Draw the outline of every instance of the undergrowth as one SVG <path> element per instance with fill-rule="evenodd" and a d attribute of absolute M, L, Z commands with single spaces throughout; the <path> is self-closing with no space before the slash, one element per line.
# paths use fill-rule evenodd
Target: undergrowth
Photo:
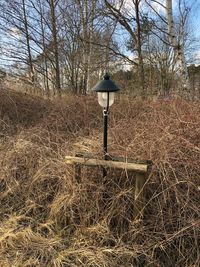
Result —
<path fill-rule="evenodd" d="M 101 158 L 102 136 L 102 112 L 94 97 L 86 96 L 79 97 L 71 96 L 50 102 L 39 98 L 8 90 L 1 90 L 0 95 L 0 218 L 0 267 L 38 267 L 74 267 L 78 266 L 97 267 L 147 267 L 198 267 L 200 260 L 199 241 L 200 235 L 199 186 L 200 168 L 200 103 L 187 102 L 179 99 L 168 102 L 160 101 L 147 101 L 118 99 L 111 109 L 109 125 L 109 151 L 113 156 L 130 157 L 136 160 L 153 160 L 153 168 L 145 185 L 146 203 L 143 220 L 133 216 L 133 202 L 134 174 L 110 170 L 106 179 L 102 179 L 102 169 L 83 167 L 80 181 L 75 181 L 72 167 L 65 165 L 64 156 L 82 151 L 91 153 Z"/>

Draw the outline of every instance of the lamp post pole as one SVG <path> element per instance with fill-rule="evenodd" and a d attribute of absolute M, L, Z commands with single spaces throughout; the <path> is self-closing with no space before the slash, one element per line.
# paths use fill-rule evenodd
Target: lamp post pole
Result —
<path fill-rule="evenodd" d="M 108 128 L 108 110 L 105 108 L 104 107 L 103 114 L 104 124 L 104 128 L 103 143 L 104 159 L 107 160 L 107 144 Z"/>
<path fill-rule="evenodd" d="M 103 113 L 104 129 L 103 144 L 104 159 L 107 160 L 108 160 L 108 151 L 107 147 L 108 139 L 108 123 L 109 107 L 109 94 L 108 92 L 107 101 L 107 105 L 105 108 L 104 106 Z"/>
<path fill-rule="evenodd" d="M 104 108 L 103 113 L 104 128 L 103 141 L 103 148 L 104 156 L 104 160 L 108 160 L 108 154 L 107 145 L 108 129 L 108 108 Z M 103 169 L 103 177 L 106 177 L 107 175 L 107 171 L 104 167 Z"/>

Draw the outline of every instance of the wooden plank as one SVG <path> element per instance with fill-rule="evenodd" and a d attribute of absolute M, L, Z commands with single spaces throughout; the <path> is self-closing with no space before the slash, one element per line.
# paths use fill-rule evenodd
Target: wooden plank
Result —
<path fill-rule="evenodd" d="M 87 166 L 100 166 L 112 168 L 122 169 L 131 170 L 136 172 L 147 173 L 148 169 L 148 165 L 146 164 L 140 164 L 124 162 L 119 162 L 107 160 L 94 159 L 88 158 L 84 158 L 72 156 L 66 156 L 65 159 L 67 164 L 77 164 L 75 163 L 83 164 Z"/>
<path fill-rule="evenodd" d="M 121 157 L 119 157 L 113 156 L 109 154 L 108 156 L 109 158 L 108 160 L 120 162 L 132 163 L 139 164 L 147 164 L 149 169 L 149 171 L 152 165 L 153 164 L 151 160 L 137 160 L 133 158 Z M 83 158 L 92 159 L 93 159 L 94 155 L 94 154 L 87 152 L 79 152 L 75 154 L 75 156 Z"/>

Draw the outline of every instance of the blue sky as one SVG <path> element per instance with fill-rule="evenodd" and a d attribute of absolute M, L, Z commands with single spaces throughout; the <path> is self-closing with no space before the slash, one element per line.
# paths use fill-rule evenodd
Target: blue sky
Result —
<path fill-rule="evenodd" d="M 194 38 L 195 36 L 196 41 L 194 45 L 194 49 L 196 50 L 196 59 L 198 64 L 200 64 L 200 0 L 196 0 L 194 5 L 191 11 L 190 21 L 191 25 L 191 29 L 193 32 Z M 187 0 L 187 2 L 189 2 L 190 4 L 191 0 Z"/>
<path fill-rule="evenodd" d="M 200 64 L 200 0 L 185 0 L 186 4 L 190 6 L 192 6 L 192 8 L 189 20 L 189 31 L 191 35 L 197 41 L 193 40 L 191 48 L 194 53 L 195 50 L 194 58 L 197 62 L 193 62 Z M 155 8 L 156 8 L 158 12 L 164 15 L 165 11 L 162 7 L 162 5 L 159 5 L 158 2 L 164 5 L 165 5 L 166 0 L 157 0 L 155 3 L 153 0 L 149 0 L 152 5 L 152 2 Z M 6 39 L 11 43 L 13 42 L 12 37 L 10 40 L 11 34 L 12 32 L 16 38 L 18 33 L 14 31 L 17 29 L 11 29 L 8 33 L 9 41 L 7 37 L 0 32 L 0 38 L 2 41 L 6 41 Z M 7 63 L 9 66 L 10 62 L 6 60 L 9 59 L 4 55 L 0 54 L 0 66 L 6 63 L 4 62 L 7 61 Z M 133 6 L 132 5 L 132 0 L 125 0 L 127 4 L 128 10 L 128 12 L 132 10 Z M 177 6 L 179 0 L 173 0 L 173 5 L 174 11 L 176 10 Z M 5 48 L 8 54 L 8 51 L 9 47 L 5 45 Z M 187 58 L 189 59 L 190 55 L 188 54 Z M 125 37 L 123 36 L 122 40 Z M 118 38 L 120 38 L 119 35 Z"/>
<path fill-rule="evenodd" d="M 178 7 L 179 1 L 183 2 L 182 3 L 182 8 L 184 3 L 184 1 L 187 6 L 191 8 L 188 19 L 188 34 L 189 32 L 188 39 L 188 44 L 186 50 L 186 58 L 188 62 L 188 64 L 194 63 L 196 64 L 200 64 L 200 0 L 177 0 L 172 0 L 173 12 L 173 16 L 175 19 L 178 13 Z M 151 6 L 161 15 L 166 16 L 166 12 L 165 8 L 166 4 L 166 0 L 156 0 L 154 3 L 154 0 L 148 0 Z M 132 11 L 134 7 L 132 0 L 124 0 L 124 6 L 123 11 L 125 15 L 126 13 L 126 17 L 132 16 Z M 143 12 L 150 14 L 156 18 L 157 16 L 153 10 L 148 7 L 150 6 L 147 5 L 145 0 L 142 0 L 141 4 L 142 6 Z M 116 38 L 122 40 L 122 44 L 125 38 L 127 38 L 127 34 L 126 33 L 122 34 L 124 30 L 120 30 L 120 36 L 118 33 Z M 128 55 L 132 58 L 133 56 L 131 52 L 127 50 L 127 55 Z M 126 50 L 125 46 L 123 50 Z"/>

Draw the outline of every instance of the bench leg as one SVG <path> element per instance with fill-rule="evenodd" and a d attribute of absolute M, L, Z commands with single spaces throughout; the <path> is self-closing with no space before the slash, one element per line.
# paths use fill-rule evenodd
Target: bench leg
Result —
<path fill-rule="evenodd" d="M 135 188 L 134 197 L 134 216 L 136 217 L 140 216 L 143 217 L 143 210 L 145 205 L 144 190 L 144 185 L 146 181 L 146 174 L 137 173 L 136 176 Z"/>
<path fill-rule="evenodd" d="M 74 175 L 75 179 L 79 184 L 81 181 L 81 165 L 79 164 L 75 164 L 74 167 Z"/>

